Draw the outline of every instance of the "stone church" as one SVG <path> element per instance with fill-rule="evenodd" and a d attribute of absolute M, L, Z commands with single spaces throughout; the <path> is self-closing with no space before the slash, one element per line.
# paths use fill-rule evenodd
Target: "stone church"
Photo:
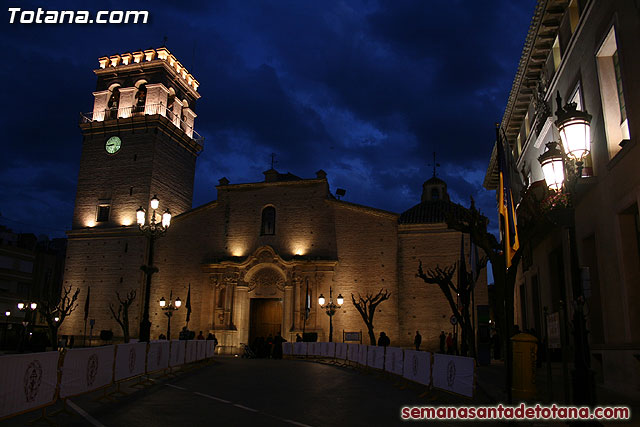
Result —
<path fill-rule="evenodd" d="M 149 303 L 152 339 L 167 332 L 167 319 L 159 304 L 160 298 L 179 297 L 184 304 L 172 315 L 173 339 L 186 323 L 185 304 L 189 287 L 191 309 L 189 329 L 217 335 L 223 352 L 237 352 L 241 344 L 280 331 L 287 340 L 294 340 L 297 332 L 317 332 L 319 340 L 329 340 L 329 317 L 318 303 L 318 295 L 344 295 L 344 303 L 333 317 L 334 341 L 342 341 L 344 332 L 361 332 L 366 344 L 368 331 L 350 297 L 386 289 L 392 297 L 378 306 L 374 321 L 376 335 L 384 330 L 394 346 L 411 346 L 417 329 L 423 337 L 423 348 L 437 348 L 440 331 L 451 331 L 451 310 L 439 288 L 416 277 L 419 259 L 427 267 L 454 265 L 460 258 L 461 233 L 447 229 L 444 219 L 447 212 L 457 213 L 462 207 L 449 200 L 446 183 L 435 176 L 424 183 L 421 201 L 401 214 L 339 200 L 331 191 L 325 172 L 319 169 L 311 179 L 269 169 L 261 182 L 233 183 L 222 177 L 217 188 L 217 199 L 192 209 L 192 200 L 196 160 L 205 142 L 194 130 L 195 106 L 199 83 L 165 47 L 100 58 L 93 111 L 82 116 L 80 127 L 84 135 L 73 223 L 69 236 L 64 285 L 81 288 L 78 308 L 62 325 L 61 334 L 84 335 L 86 298 L 90 294 L 88 320 L 94 319 L 93 334 L 111 329 L 118 338 L 123 333 L 109 311 L 110 303 L 117 309 L 116 290 L 121 296 L 134 289 L 137 296 L 129 310 L 130 334 L 137 338 L 144 305 L 146 277 L 140 266 L 147 264 L 149 243 L 136 224 L 136 210 L 142 206 L 150 216 L 150 199 L 157 194 L 160 214 L 168 208 L 173 216 L 167 234 L 155 240 L 153 259 L 158 272 L 152 275 Z M 476 305 L 487 304 L 486 274 L 484 270 L 475 292 Z M 465 237 L 465 251 L 468 255 L 469 241 Z M 311 310 L 306 314 L 307 294 Z M 214 140 L 207 149 L 216 149 Z"/>

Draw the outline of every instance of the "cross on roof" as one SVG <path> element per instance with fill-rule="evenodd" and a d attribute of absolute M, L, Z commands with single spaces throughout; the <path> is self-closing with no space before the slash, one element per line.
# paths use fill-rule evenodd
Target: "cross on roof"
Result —
<path fill-rule="evenodd" d="M 436 162 L 436 153 L 434 150 L 433 155 L 433 163 L 428 165 L 433 166 L 433 177 L 436 177 L 436 167 L 441 167 L 441 165 L 440 164 Z"/>

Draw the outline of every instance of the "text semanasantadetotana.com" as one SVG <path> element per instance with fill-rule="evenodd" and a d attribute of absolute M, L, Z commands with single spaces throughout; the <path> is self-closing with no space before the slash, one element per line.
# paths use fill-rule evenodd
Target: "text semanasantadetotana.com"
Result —
<path fill-rule="evenodd" d="M 496 406 L 427 407 L 416 406 L 412 407 L 406 406 L 401 409 L 401 419 L 406 420 L 418 420 L 422 419 L 441 420 L 459 419 L 474 420 L 581 420 L 585 419 L 608 420 L 630 420 L 630 409 L 626 407 L 617 407 L 611 406 L 594 408 L 593 410 L 588 407 L 560 406 L 553 404 L 549 406 L 540 405 L 528 406 L 523 403 L 518 406 L 505 406 L 501 404 Z"/>

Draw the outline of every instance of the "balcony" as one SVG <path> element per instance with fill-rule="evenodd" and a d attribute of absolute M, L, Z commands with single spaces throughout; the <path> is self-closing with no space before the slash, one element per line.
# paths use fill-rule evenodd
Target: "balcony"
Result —
<path fill-rule="evenodd" d="M 116 108 L 108 109 L 86 113 L 80 113 L 80 124 L 107 121 L 149 115 L 161 115 L 165 117 L 177 127 L 181 129 L 201 147 L 204 142 L 204 138 L 195 131 L 193 127 L 180 118 L 179 116 L 162 104 L 149 104 L 151 105 Z"/>

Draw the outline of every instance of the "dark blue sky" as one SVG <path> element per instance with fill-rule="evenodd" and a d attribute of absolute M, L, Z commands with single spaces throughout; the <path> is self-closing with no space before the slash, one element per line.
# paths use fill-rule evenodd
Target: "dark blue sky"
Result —
<path fill-rule="evenodd" d="M 97 57 L 160 46 L 167 35 L 167 47 L 201 83 L 195 130 L 206 137 L 205 149 L 197 163 L 194 207 L 214 199 L 217 180 L 225 175 L 233 183 L 259 181 L 270 164 L 270 153 L 277 153 L 276 169 L 310 179 L 318 169 L 325 169 L 332 189 L 346 188 L 346 200 L 400 213 L 419 202 L 422 183 L 431 176 L 432 151 L 438 152 L 439 176 L 447 181 L 452 199 L 467 205 L 472 194 L 495 228 L 495 194 L 481 188 L 494 138 L 494 123 L 501 120 L 536 1 L 532 0 L 459 1 L 355 1 L 351 2 L 287 1 L 229 1 L 202 2 L 186 1 L 61 3 L 47 8 L 59 10 L 149 10 L 149 24 L 107 25 L 41 25 L 9 24 L 8 5 L 34 10 L 43 5 L 22 1 L 6 4 L 0 26 L 2 58 L 3 104 L 0 129 L 3 149 L 0 159 L 0 223 L 19 231 L 61 236 L 70 228 L 82 140 L 78 124 L 79 112 L 92 110 Z"/>

